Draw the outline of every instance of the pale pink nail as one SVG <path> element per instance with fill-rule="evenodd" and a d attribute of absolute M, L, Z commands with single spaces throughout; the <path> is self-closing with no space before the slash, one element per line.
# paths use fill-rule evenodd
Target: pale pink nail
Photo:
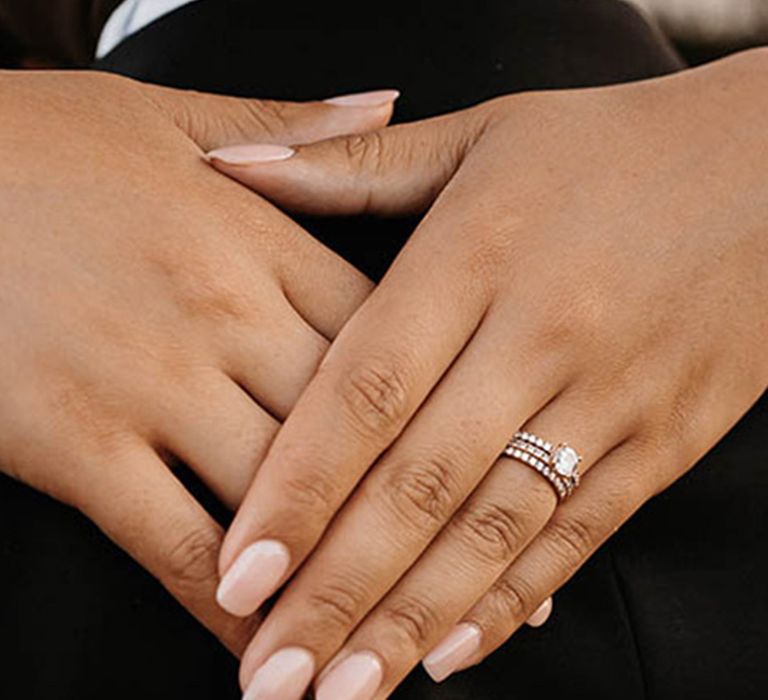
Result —
<path fill-rule="evenodd" d="M 545 600 L 527 620 L 527 624 L 532 627 L 538 627 L 543 625 L 547 620 L 552 612 L 553 604 L 552 598 L 550 597 Z"/>
<path fill-rule="evenodd" d="M 397 100 L 400 96 L 400 92 L 396 90 L 377 90 L 334 97 L 324 100 L 325 103 L 337 106 L 350 107 L 374 107 L 383 106 Z"/>
<path fill-rule="evenodd" d="M 315 665 L 312 654 L 307 650 L 298 647 L 283 649 L 272 655 L 255 673 L 243 696 L 243 700 L 301 700 L 313 677 Z"/>
<path fill-rule="evenodd" d="M 238 557 L 223 577 L 219 585 L 216 596 L 219 605 L 231 614 L 242 617 L 252 614 L 271 596 L 275 593 L 289 567 L 290 555 L 286 545 L 274 540 L 262 540 L 247 547 Z"/>
<path fill-rule="evenodd" d="M 369 700 L 374 697 L 380 686 L 383 678 L 383 667 L 378 657 L 372 653 L 362 652 L 348 657 L 331 670 L 321 681 L 316 692 L 316 700 Z"/>
<path fill-rule="evenodd" d="M 435 682 L 441 682 L 460 669 L 479 651 L 482 637 L 482 632 L 475 624 L 463 623 L 458 625 L 446 638 L 425 657 L 422 663 L 425 670 Z"/>
<path fill-rule="evenodd" d="M 208 160 L 217 160 L 227 164 L 240 166 L 261 163 L 280 161 L 285 160 L 295 155 L 295 151 L 289 147 L 270 144 L 245 144 L 224 147 L 210 151 L 206 155 Z"/>

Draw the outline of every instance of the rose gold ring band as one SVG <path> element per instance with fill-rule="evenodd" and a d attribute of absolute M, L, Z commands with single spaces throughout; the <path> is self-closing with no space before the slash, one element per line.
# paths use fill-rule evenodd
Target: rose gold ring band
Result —
<path fill-rule="evenodd" d="M 580 482 L 580 475 L 578 467 L 583 458 L 573 448 L 564 443 L 554 444 L 528 432 L 522 431 L 515 433 L 501 455 L 522 463 L 532 468 L 546 478 L 555 491 L 560 502 L 571 495 Z"/>

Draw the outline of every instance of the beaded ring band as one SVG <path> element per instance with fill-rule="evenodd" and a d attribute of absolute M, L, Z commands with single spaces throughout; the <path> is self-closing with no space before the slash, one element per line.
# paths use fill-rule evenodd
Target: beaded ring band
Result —
<path fill-rule="evenodd" d="M 580 482 L 580 476 L 578 467 L 583 458 L 573 448 L 564 443 L 555 445 L 529 432 L 522 431 L 516 433 L 504 449 L 502 455 L 527 465 L 537 471 L 548 481 L 555 491 L 560 502 L 571 495 Z"/>

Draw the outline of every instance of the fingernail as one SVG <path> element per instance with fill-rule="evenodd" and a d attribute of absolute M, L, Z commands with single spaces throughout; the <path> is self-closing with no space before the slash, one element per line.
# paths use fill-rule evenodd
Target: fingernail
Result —
<path fill-rule="evenodd" d="M 386 90 L 381 90 L 357 93 L 334 97 L 324 100 L 325 103 L 337 106 L 352 107 L 376 107 L 385 105 L 396 101 L 400 96 L 400 91 L 388 89 Z"/>
<path fill-rule="evenodd" d="M 216 596 L 219 605 L 229 613 L 242 617 L 252 614 L 275 592 L 287 571 L 290 563 L 290 554 L 285 545 L 275 540 L 262 540 L 247 547 L 238 557 L 223 577 L 219 585 Z"/>
<path fill-rule="evenodd" d="M 298 647 L 283 649 L 272 655 L 255 673 L 243 696 L 243 700 L 301 700 L 313 677 L 315 664 L 312 654 L 307 650 Z"/>
<path fill-rule="evenodd" d="M 295 155 L 295 151 L 291 148 L 284 146 L 269 144 L 243 144 L 216 149 L 205 154 L 208 160 L 217 160 L 230 165 L 248 165 L 258 163 L 272 162 L 285 160 Z"/>
<path fill-rule="evenodd" d="M 527 624 L 532 627 L 540 627 L 546 622 L 552 612 L 553 604 L 552 597 L 546 599 L 528 619 Z"/>
<path fill-rule="evenodd" d="M 362 652 L 348 657 L 329 672 L 321 682 L 316 691 L 316 700 L 369 700 L 374 697 L 380 686 L 383 678 L 383 667 L 377 656 L 372 653 Z"/>
<path fill-rule="evenodd" d="M 441 682 L 460 669 L 479 651 L 482 637 L 482 632 L 475 624 L 463 623 L 457 626 L 447 637 L 424 658 L 422 665 L 431 678 L 436 682 Z"/>

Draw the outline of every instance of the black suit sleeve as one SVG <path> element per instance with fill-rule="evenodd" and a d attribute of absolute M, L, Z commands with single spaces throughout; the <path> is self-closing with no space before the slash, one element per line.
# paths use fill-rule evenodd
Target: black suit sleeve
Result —
<path fill-rule="evenodd" d="M 26 55 L 47 59 L 57 64 L 68 65 L 87 65 L 92 59 L 98 36 L 111 11 L 119 4 L 120 0 L 0 0 L 0 27 L 16 41 Z"/>

